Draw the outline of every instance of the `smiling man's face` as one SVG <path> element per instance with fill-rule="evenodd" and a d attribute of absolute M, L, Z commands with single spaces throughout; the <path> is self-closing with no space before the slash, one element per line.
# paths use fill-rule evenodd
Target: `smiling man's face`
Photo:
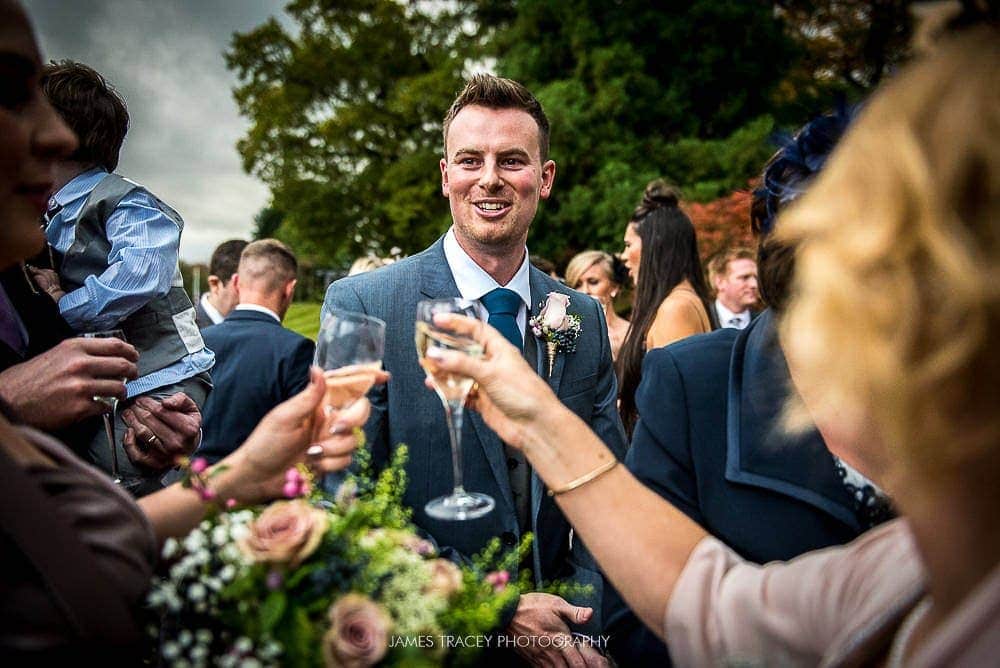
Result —
<path fill-rule="evenodd" d="M 467 252 L 475 250 L 490 253 L 513 251 L 525 244 L 529 227 L 536 213 L 539 199 L 548 199 L 555 173 L 555 164 L 551 160 L 541 163 L 538 124 L 527 112 L 516 109 L 494 109 L 472 105 L 462 109 L 450 123 L 447 138 L 447 158 L 440 161 L 443 194 L 448 197 L 457 239 Z"/>

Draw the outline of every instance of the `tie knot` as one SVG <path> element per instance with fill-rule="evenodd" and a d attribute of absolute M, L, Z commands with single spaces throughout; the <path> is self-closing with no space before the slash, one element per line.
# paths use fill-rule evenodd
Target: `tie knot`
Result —
<path fill-rule="evenodd" d="M 508 315 L 516 317 L 519 311 L 521 300 L 518 294 L 511 290 L 504 288 L 497 288 L 482 296 L 481 301 L 487 310 L 491 315 Z"/>

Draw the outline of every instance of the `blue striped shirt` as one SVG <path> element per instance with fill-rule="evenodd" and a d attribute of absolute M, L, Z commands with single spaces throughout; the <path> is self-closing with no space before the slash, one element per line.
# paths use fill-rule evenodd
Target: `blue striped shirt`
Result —
<path fill-rule="evenodd" d="M 171 287 L 178 258 L 181 231 L 175 222 L 160 210 L 152 196 L 139 188 L 125 196 L 106 222 L 106 234 L 111 246 L 107 268 L 100 276 L 88 275 L 83 286 L 65 295 L 59 302 L 60 313 L 70 326 L 78 332 L 97 331 L 115 328 L 124 319 L 154 299 L 166 294 Z M 62 207 L 46 226 L 48 243 L 61 254 L 65 254 L 73 243 L 77 219 L 89 195 L 107 174 L 103 169 L 95 168 L 78 175 L 59 190 L 52 198 Z M 214 364 L 215 354 L 206 347 L 168 366 L 125 384 L 129 398 L 175 383 L 210 369 Z"/>

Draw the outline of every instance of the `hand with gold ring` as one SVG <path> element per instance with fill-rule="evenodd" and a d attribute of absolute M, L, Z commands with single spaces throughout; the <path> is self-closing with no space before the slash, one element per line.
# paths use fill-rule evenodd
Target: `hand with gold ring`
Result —
<path fill-rule="evenodd" d="M 123 441 L 125 452 L 134 464 L 153 471 L 164 471 L 174 466 L 179 457 L 190 456 L 200 444 L 202 418 L 197 405 L 189 396 L 182 392 L 160 399 L 141 395 L 121 412 L 121 417 L 127 428 Z"/>

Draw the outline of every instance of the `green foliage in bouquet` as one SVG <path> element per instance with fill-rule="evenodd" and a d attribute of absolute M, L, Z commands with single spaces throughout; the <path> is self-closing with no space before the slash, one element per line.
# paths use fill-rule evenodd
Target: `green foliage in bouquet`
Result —
<path fill-rule="evenodd" d="M 166 541 L 163 557 L 170 568 L 154 584 L 148 599 L 149 607 L 162 618 L 161 627 L 150 630 L 159 637 L 161 658 L 168 665 L 213 666 L 276 666 L 463 665 L 471 663 L 479 649 L 462 640 L 495 633 L 502 611 L 532 586 L 529 571 L 510 577 L 530 549 L 531 537 L 526 535 L 518 549 L 504 552 L 496 539 L 469 565 L 461 566 L 437 557 L 433 544 L 419 536 L 402 501 L 406 483 L 407 447 L 399 446 L 390 465 L 376 477 L 371 470 L 370 455 L 363 447 L 357 453 L 358 473 L 348 476 L 335 498 L 312 489 L 311 477 L 304 467 L 287 472 L 286 495 L 296 497 L 259 507 L 215 511 L 184 539 Z"/>

